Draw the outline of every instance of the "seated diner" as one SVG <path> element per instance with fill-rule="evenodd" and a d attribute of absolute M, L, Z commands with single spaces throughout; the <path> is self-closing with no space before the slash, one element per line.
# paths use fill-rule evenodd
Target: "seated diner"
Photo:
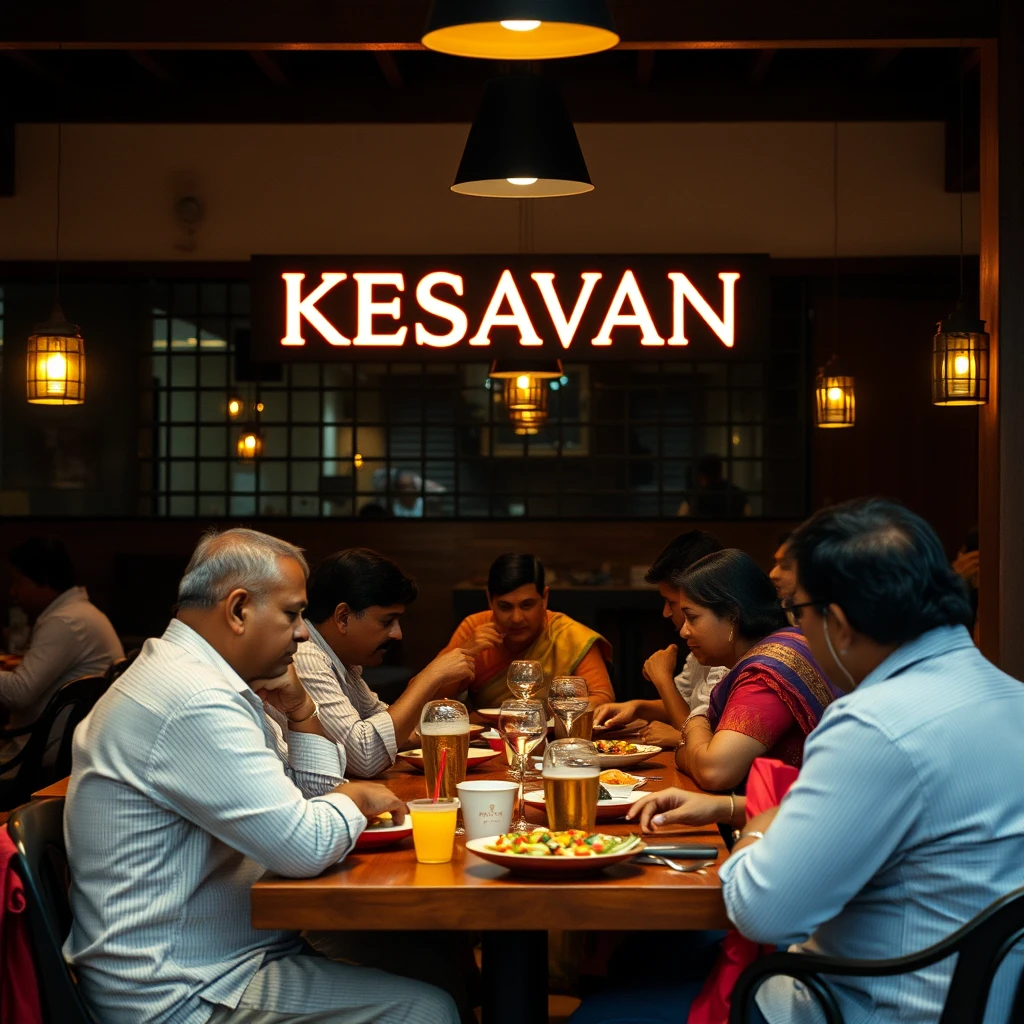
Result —
<path fill-rule="evenodd" d="M 607 667 L 612 655 L 611 645 L 599 634 L 565 614 L 548 609 L 549 590 L 545 583 L 545 570 L 541 561 L 531 554 L 508 553 L 501 556 L 490 567 L 487 584 L 488 610 L 468 616 L 458 627 L 442 652 L 465 650 L 474 656 L 474 674 L 468 685 L 467 703 L 471 709 L 496 708 L 512 696 L 507 684 L 507 671 L 513 660 L 533 660 L 542 663 L 546 685 L 556 676 L 579 676 L 587 681 L 591 709 L 615 699 Z M 438 696 L 456 696 L 464 686 L 450 682 L 438 690 Z M 547 685 L 536 696 L 545 699 Z"/>

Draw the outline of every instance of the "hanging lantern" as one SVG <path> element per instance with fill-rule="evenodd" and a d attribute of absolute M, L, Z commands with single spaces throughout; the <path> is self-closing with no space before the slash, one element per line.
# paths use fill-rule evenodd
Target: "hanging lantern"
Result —
<path fill-rule="evenodd" d="M 515 435 L 522 436 L 536 436 L 547 423 L 548 415 L 547 408 L 531 410 L 509 410 L 509 420 Z"/>
<path fill-rule="evenodd" d="M 538 378 L 529 374 L 521 374 L 516 377 L 505 381 L 504 392 L 504 399 L 506 407 L 510 412 L 546 410 L 548 393 L 549 389 L 546 380 Z"/>
<path fill-rule="evenodd" d="M 815 425 L 820 428 L 832 428 L 853 427 L 855 423 L 855 386 L 854 377 L 837 374 L 835 363 L 832 362 L 818 372 L 815 384 Z"/>
<path fill-rule="evenodd" d="M 961 303 L 956 310 L 939 323 L 933 341 L 932 387 L 933 404 L 942 406 L 986 404 L 988 400 L 989 335 L 985 330 L 985 322 L 969 314 Z"/>
<path fill-rule="evenodd" d="M 614 46 L 620 41 L 612 23 L 606 0 L 434 0 L 422 41 L 427 48 L 458 56 L 502 60 L 531 60 L 572 57 L 599 52 Z"/>
<path fill-rule="evenodd" d="M 264 452 L 264 440 L 262 432 L 257 427 L 249 427 L 239 435 L 236 445 L 237 458 L 247 460 L 259 458 Z"/>
<path fill-rule="evenodd" d="M 86 365 L 83 339 L 79 327 L 67 321 L 58 303 L 53 309 L 50 320 L 35 326 L 28 340 L 26 367 L 27 398 L 30 403 L 50 405 L 76 405 L 84 403 Z"/>
<path fill-rule="evenodd" d="M 513 75 L 487 81 L 480 107 L 468 136 L 451 191 L 467 195 L 507 198 L 529 198 L 571 195 L 592 191 L 593 185 L 573 126 L 555 81 L 539 75 Z"/>

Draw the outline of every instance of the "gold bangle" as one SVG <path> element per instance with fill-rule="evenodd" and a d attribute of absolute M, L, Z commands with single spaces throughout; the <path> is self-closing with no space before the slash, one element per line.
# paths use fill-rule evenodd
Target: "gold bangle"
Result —
<path fill-rule="evenodd" d="M 734 793 L 729 793 L 730 803 L 730 813 L 728 821 L 729 825 L 733 825 L 734 821 L 735 807 L 735 797 Z"/>

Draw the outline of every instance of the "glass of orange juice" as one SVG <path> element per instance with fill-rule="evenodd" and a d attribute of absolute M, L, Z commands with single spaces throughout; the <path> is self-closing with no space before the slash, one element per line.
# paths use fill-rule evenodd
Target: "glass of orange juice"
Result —
<path fill-rule="evenodd" d="M 441 798 L 436 802 L 425 798 L 408 801 L 408 807 L 411 819 L 416 857 L 419 863 L 430 864 L 448 863 L 452 858 L 455 832 L 460 801 L 456 798 Z"/>

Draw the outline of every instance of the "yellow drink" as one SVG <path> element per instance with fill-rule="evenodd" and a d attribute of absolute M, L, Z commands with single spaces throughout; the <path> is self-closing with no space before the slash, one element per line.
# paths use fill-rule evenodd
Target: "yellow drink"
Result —
<path fill-rule="evenodd" d="M 470 723 L 468 718 L 464 720 L 422 723 L 420 728 L 423 752 L 426 793 L 432 797 L 443 750 L 448 750 L 441 784 L 440 795 L 447 798 L 456 798 L 458 783 L 465 781 L 466 775 L 470 733 Z"/>
<path fill-rule="evenodd" d="M 584 769 L 568 767 L 560 768 L 545 767 L 544 774 L 545 805 L 549 829 L 556 831 L 573 829 L 594 830 L 600 782 L 598 772 L 589 773 Z"/>
<path fill-rule="evenodd" d="M 409 801 L 408 805 L 412 826 L 415 851 L 418 862 L 426 864 L 448 863 L 452 858 L 457 816 L 460 803 L 458 799 L 449 800 L 441 799 L 436 804 L 428 799 Z"/>
<path fill-rule="evenodd" d="M 592 740 L 594 709 L 589 709 L 574 720 L 570 731 L 566 733 L 565 724 L 559 716 L 555 716 L 554 734 L 556 739 L 566 738 L 566 736 L 588 740 Z"/>

